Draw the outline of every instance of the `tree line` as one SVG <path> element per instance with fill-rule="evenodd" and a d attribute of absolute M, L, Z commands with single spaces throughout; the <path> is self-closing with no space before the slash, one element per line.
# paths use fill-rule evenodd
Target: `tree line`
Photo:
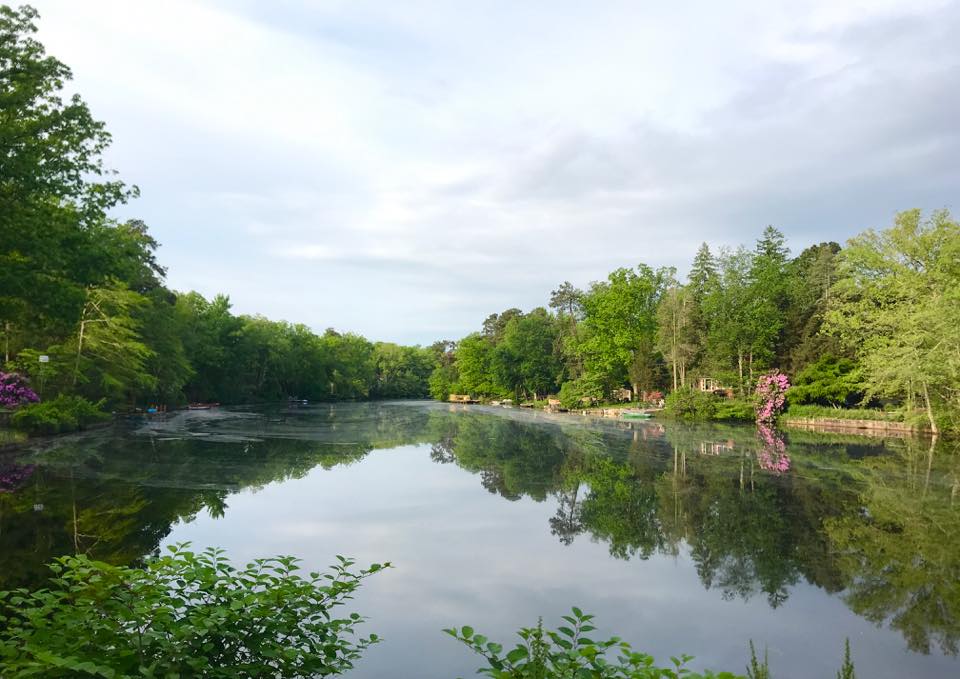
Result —
<path fill-rule="evenodd" d="M 111 219 L 111 210 L 138 195 L 103 163 L 111 137 L 79 95 L 63 95 L 71 71 L 36 42 L 35 9 L 0 6 L 0 346 L 5 369 L 28 376 L 42 398 L 68 393 L 117 406 L 191 401 L 254 402 L 289 397 L 316 399 L 446 396 L 453 393 L 535 400 L 554 393 L 567 405 L 609 398 L 615 390 L 628 386 L 633 392 L 690 391 L 702 377 L 745 397 L 761 373 L 776 367 L 792 376 L 792 401 L 840 406 L 862 404 L 896 406 L 923 415 L 933 429 L 958 426 L 960 409 L 960 227 L 944 209 L 925 216 L 918 210 L 902 212 L 889 230 L 864 232 L 845 245 L 821 242 L 792 257 L 782 233 L 768 226 L 751 247 L 711 249 L 701 245 L 683 282 L 674 268 L 640 265 L 618 269 L 582 290 L 565 281 L 553 291 L 547 305 L 527 312 L 514 308 L 488 316 L 477 333 L 424 348 L 371 342 L 357 335 L 330 330 L 318 335 L 305 326 L 231 313 L 229 298 L 170 291 L 156 253 L 158 245 L 142 221 Z"/>
<path fill-rule="evenodd" d="M 609 398 L 615 390 L 629 386 L 635 395 L 656 390 L 683 390 L 703 386 L 697 380 L 709 377 L 708 390 L 723 387 L 747 397 L 762 372 L 777 368 L 793 377 L 792 402 L 837 406 L 874 405 L 898 406 L 924 415 L 933 429 L 956 425 L 960 410 L 960 232 L 960 226 L 945 209 L 925 216 L 919 209 L 898 213 L 892 226 L 880 232 L 869 230 L 851 239 L 844 248 L 834 242 L 816 243 L 792 258 L 783 233 L 768 225 L 752 247 L 712 249 L 705 243 L 699 247 L 683 282 L 673 267 L 620 268 L 582 290 L 565 281 L 551 295 L 548 305 L 526 313 L 516 308 L 489 315 L 481 329 L 456 342 L 445 343 L 440 365 L 431 378 L 431 394 L 438 399 L 453 393 L 533 399 L 556 393 L 565 405 Z"/>
<path fill-rule="evenodd" d="M 42 398 L 71 394 L 117 406 L 152 403 L 173 405 L 187 401 L 253 402 L 291 397 L 318 399 L 427 396 L 426 382 L 436 361 L 430 349 L 371 342 L 358 335 L 330 330 L 318 335 L 305 326 L 232 313 L 229 298 L 220 294 L 209 301 L 196 292 L 178 293 L 165 286 L 165 269 L 156 258 L 157 243 L 141 220 L 116 221 L 109 212 L 139 194 L 136 187 L 124 184 L 104 163 L 103 154 L 112 140 L 103 122 L 96 120 L 81 97 L 63 95 L 72 72 L 36 42 L 35 9 L 0 6 L 0 215 L 0 350 L 5 368 L 27 376 Z"/>

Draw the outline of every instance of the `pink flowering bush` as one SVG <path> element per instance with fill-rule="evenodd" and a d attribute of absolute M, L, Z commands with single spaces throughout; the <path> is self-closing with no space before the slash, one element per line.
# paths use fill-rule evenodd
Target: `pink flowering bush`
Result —
<path fill-rule="evenodd" d="M 761 445 L 757 454 L 758 464 L 762 469 L 779 474 L 789 471 L 791 464 L 790 458 L 786 451 L 786 445 L 783 439 L 774 428 L 759 423 L 757 435 Z"/>
<path fill-rule="evenodd" d="M 36 393 L 29 387 L 25 378 L 16 373 L 12 373 L 0 372 L 0 407 L 14 409 L 24 404 L 37 402 L 40 400 Z"/>
<path fill-rule="evenodd" d="M 772 426 L 776 418 L 782 411 L 785 404 L 785 395 L 790 386 L 789 380 L 786 375 L 775 370 L 761 376 L 758 380 L 755 392 L 756 400 L 756 420 L 759 425 Z"/>

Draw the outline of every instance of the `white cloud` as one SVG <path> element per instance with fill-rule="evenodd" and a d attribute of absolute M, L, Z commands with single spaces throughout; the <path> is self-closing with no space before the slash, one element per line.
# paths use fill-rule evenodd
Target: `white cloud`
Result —
<path fill-rule="evenodd" d="M 492 310 L 545 304 L 550 288 L 566 278 L 580 284 L 637 261 L 684 267 L 698 243 L 750 241 L 769 222 L 784 228 L 796 249 L 825 237 L 840 240 L 866 226 L 883 225 L 899 207 L 941 207 L 956 195 L 958 135 L 960 55 L 948 30 L 960 16 L 956 3 L 923 1 L 764 3 L 575 3 L 191 2 L 145 3 L 40 1 L 42 41 L 75 70 L 77 87 L 115 134 L 112 163 L 145 194 L 122 213 L 144 217 L 159 238 L 173 287 L 229 292 L 239 310 L 362 332 L 376 339 L 420 340 L 463 335 Z"/>

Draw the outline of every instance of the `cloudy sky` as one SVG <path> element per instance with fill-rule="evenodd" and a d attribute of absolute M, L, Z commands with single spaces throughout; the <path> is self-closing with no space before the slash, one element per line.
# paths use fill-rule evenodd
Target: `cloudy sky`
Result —
<path fill-rule="evenodd" d="M 542 305 L 560 281 L 586 285 L 618 266 L 675 265 L 683 274 L 698 244 L 750 244 L 767 223 L 784 230 L 795 253 L 813 242 L 844 239 L 867 227 L 885 227 L 898 209 L 955 207 L 960 186 L 960 3 L 936 1 L 649 2 L 483 1 L 468 2 L 167 0 L 160 2 L 33 0 L 41 15 L 40 40 L 74 70 L 76 87 L 115 136 L 108 161 L 143 194 L 117 216 L 144 218 L 159 241 L 172 288 L 229 294 L 237 311 L 361 333 L 372 339 L 420 342 L 463 336 L 494 310 Z"/>

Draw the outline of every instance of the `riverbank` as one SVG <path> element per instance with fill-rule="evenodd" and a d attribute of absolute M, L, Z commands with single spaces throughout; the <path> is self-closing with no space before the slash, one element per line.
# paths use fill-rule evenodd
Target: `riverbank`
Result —
<path fill-rule="evenodd" d="M 859 419 L 828 418 L 792 417 L 788 415 L 780 419 L 780 424 L 787 428 L 802 429 L 825 432 L 848 433 L 869 437 L 881 437 L 896 436 L 900 437 L 921 436 L 929 436 L 932 432 L 927 428 L 919 427 L 905 422 Z"/>

